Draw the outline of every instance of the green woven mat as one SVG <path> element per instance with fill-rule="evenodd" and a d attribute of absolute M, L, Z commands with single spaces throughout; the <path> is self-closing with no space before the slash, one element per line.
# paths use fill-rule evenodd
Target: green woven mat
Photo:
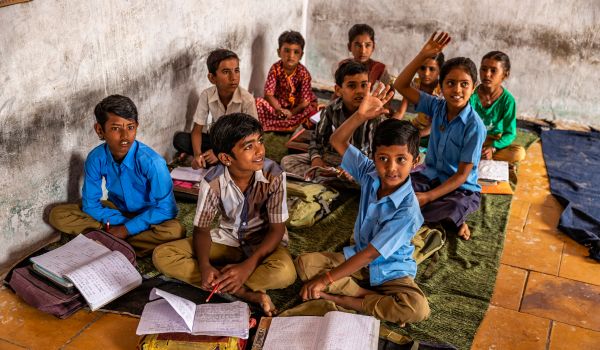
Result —
<path fill-rule="evenodd" d="M 416 280 L 427 296 L 432 312 L 428 320 L 401 328 L 389 323 L 389 327 L 418 340 L 452 344 L 461 349 L 469 349 L 475 333 L 485 314 L 493 291 L 504 240 L 504 235 L 512 198 L 506 195 L 483 195 L 480 210 L 472 214 L 467 221 L 471 229 L 472 237 L 468 242 L 460 239 L 449 233 L 447 243 L 440 251 L 440 257 L 430 277 L 425 279 L 423 272 L 431 262 L 427 260 L 420 265 Z M 358 208 L 358 195 L 353 195 L 327 217 L 317 223 L 311 228 L 289 230 L 290 250 L 294 257 L 304 252 L 319 251 L 338 251 L 349 242 Z M 298 294 L 302 284 L 297 280 L 292 286 L 282 290 L 268 291 L 280 311 L 290 308 L 301 302 Z M 285 145 L 289 135 L 266 133 L 267 157 L 278 161 L 286 154 Z M 178 203 L 180 209 L 179 218 L 191 234 L 195 203 Z M 527 147 L 538 139 L 537 135 L 519 129 L 516 143 Z"/>

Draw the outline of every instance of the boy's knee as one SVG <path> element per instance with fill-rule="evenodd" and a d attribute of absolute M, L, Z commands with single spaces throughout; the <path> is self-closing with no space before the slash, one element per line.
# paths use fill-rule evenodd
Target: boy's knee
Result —
<path fill-rule="evenodd" d="M 291 258 L 287 259 L 280 259 L 273 261 L 269 263 L 270 270 L 275 272 L 274 280 L 278 281 L 277 284 L 279 288 L 284 288 L 294 283 L 297 277 L 296 269 L 294 263 Z"/>
<path fill-rule="evenodd" d="M 416 299 L 413 304 L 413 311 L 412 320 L 409 322 L 419 322 L 427 319 L 430 315 L 430 309 L 427 298 L 425 297 L 421 297 L 423 298 Z"/>
<path fill-rule="evenodd" d="M 306 269 L 307 265 L 307 261 L 310 261 L 310 256 L 315 253 L 304 253 L 306 254 L 302 254 L 295 259 L 294 262 L 295 269 L 299 278 L 301 279 L 301 281 L 305 282 L 311 279 L 312 277 L 307 274 Z"/>
<path fill-rule="evenodd" d="M 158 246 L 153 250 L 152 259 L 153 264 L 157 270 L 164 274 L 168 275 L 169 267 L 175 256 L 177 255 L 174 249 L 170 246 L 169 242 Z"/>

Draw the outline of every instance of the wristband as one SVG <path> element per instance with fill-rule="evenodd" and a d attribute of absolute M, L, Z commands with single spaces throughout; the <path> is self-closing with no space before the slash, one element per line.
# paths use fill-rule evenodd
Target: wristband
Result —
<path fill-rule="evenodd" d="M 329 284 L 327 285 L 330 285 L 334 283 L 334 281 L 329 271 L 325 273 L 325 275 L 329 281 Z"/>

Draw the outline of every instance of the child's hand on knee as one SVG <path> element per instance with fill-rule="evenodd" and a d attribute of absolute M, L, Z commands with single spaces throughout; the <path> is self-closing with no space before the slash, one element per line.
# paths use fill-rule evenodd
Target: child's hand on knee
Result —
<path fill-rule="evenodd" d="M 243 262 L 238 264 L 233 264 L 227 265 L 220 271 L 221 275 L 215 282 L 220 284 L 220 291 L 227 293 L 235 293 L 242 287 L 254 270 L 253 268 Z"/>
<path fill-rule="evenodd" d="M 321 297 L 320 293 L 326 289 L 328 280 L 323 279 L 326 277 L 323 275 L 316 277 L 304 284 L 300 292 L 300 295 L 303 301 L 314 299 L 318 299 Z"/>

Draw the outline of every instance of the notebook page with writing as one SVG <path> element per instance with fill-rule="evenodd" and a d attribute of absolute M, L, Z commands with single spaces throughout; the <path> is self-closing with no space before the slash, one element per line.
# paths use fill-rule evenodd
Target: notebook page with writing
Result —
<path fill-rule="evenodd" d="M 194 182 L 200 182 L 204 176 L 206 172 L 205 168 L 195 170 L 191 167 L 178 167 L 171 170 L 171 175 L 172 179 L 176 180 Z"/>
<path fill-rule="evenodd" d="M 362 349 L 367 350 L 371 349 L 376 350 L 378 345 L 378 338 L 380 321 L 373 317 L 336 311 L 332 311 L 327 313 L 324 317 L 323 329 L 318 343 L 316 349 L 329 350 Z"/>
<path fill-rule="evenodd" d="M 143 311 L 136 331 L 136 335 L 154 334 L 176 332 L 190 333 L 190 330 L 183 320 L 165 299 L 160 299 L 146 304 Z"/>
<path fill-rule="evenodd" d="M 127 258 L 121 253 L 117 251 L 111 251 L 111 252 L 65 275 L 68 279 L 72 281 L 87 301 L 92 311 L 94 311 L 120 296 L 142 284 L 142 277 Z"/>
<path fill-rule="evenodd" d="M 324 318 L 317 316 L 295 316 L 293 317 L 276 317 L 272 319 L 263 348 L 263 350 L 278 350 L 284 348 L 288 350 L 309 350 L 316 349 L 317 341 L 320 336 L 318 334 L 322 328 L 321 323 Z"/>
<path fill-rule="evenodd" d="M 165 299 L 171 306 L 176 313 L 175 316 L 181 318 L 187 326 L 188 328 L 187 332 L 191 332 L 193 328 L 195 314 L 197 305 L 191 301 L 173 294 L 167 292 L 156 288 L 152 288 L 150 295 L 150 300 L 154 299 L 157 297 L 161 297 Z"/>
<path fill-rule="evenodd" d="M 38 265 L 60 277 L 92 261 L 105 254 L 111 252 L 111 250 L 99 243 L 80 234 L 64 245 L 46 253 L 29 259 L 34 263 Z"/>
<path fill-rule="evenodd" d="M 199 335 L 228 336 L 238 337 L 243 339 L 247 339 L 249 335 L 249 326 L 250 310 L 247 304 L 243 302 L 238 301 L 230 303 L 215 303 L 201 304 L 197 306 L 194 321 L 194 325 L 192 334 Z"/>

